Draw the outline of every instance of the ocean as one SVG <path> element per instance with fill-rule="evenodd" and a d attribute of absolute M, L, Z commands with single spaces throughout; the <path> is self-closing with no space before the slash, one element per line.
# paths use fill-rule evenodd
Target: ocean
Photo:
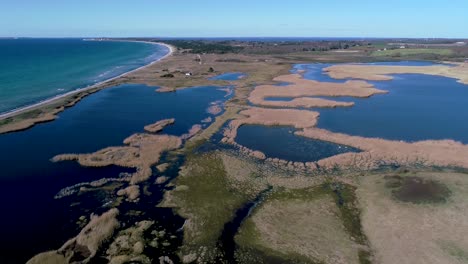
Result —
<path fill-rule="evenodd" d="M 80 39 L 0 39 L 0 113 L 6 112 L 38 102 L 70 91 L 88 86 L 119 75 L 150 63 L 168 53 L 167 47 L 145 43 L 113 41 L 91 41 Z"/>

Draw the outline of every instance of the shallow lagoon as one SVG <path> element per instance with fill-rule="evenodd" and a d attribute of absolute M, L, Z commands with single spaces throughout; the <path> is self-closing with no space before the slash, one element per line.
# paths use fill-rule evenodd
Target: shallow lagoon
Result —
<path fill-rule="evenodd" d="M 394 140 L 415 141 L 433 139 L 453 139 L 468 144 L 468 112 L 466 108 L 468 104 L 468 85 L 460 84 L 454 79 L 444 77 L 418 74 L 400 74 L 392 75 L 395 79 L 388 81 L 371 81 L 377 88 L 390 91 L 388 94 L 376 95 L 369 98 L 337 97 L 317 97 L 321 98 L 355 103 L 354 107 L 320 108 L 313 108 L 308 110 L 321 112 L 317 127 L 326 129 L 335 132 L 368 137 L 377 137 Z M 334 151 L 342 151 L 333 144 L 319 141 L 307 141 L 291 134 L 292 128 L 265 127 L 259 126 L 243 126 L 238 131 L 237 142 L 249 148 L 262 151 L 268 156 L 275 157 L 297 161 L 312 160 L 333 155 Z M 296 73 L 301 70 L 305 79 L 316 80 L 324 82 L 343 82 L 347 80 L 334 80 L 322 70 L 334 64 L 300 64 L 294 66 L 291 72 Z M 376 65 L 429 66 L 434 64 L 429 62 L 409 61 L 393 62 L 372 63 Z M 289 101 L 293 99 L 288 97 L 268 97 L 268 101 Z"/>
<path fill-rule="evenodd" d="M 453 139 L 468 144 L 468 112 L 465 108 L 468 104 L 468 85 L 463 85 L 450 78 L 436 76 L 416 74 L 401 74 L 395 75 L 392 81 L 372 82 L 379 89 L 389 90 L 388 94 L 378 95 L 365 99 L 352 99 L 347 96 L 346 101 L 354 101 L 355 105 L 349 108 L 317 109 L 320 113 L 318 127 L 337 132 L 368 137 L 378 137 L 395 140 L 415 141 L 431 139 Z"/>
<path fill-rule="evenodd" d="M 210 80 L 219 80 L 232 81 L 236 81 L 245 77 L 246 77 L 246 74 L 238 72 L 235 72 L 231 73 L 226 73 L 215 76 L 209 79 Z"/>
<path fill-rule="evenodd" d="M 311 139 L 294 135 L 295 129 L 291 127 L 279 126 L 272 127 L 257 125 L 244 125 L 239 128 L 236 140 L 238 143 L 254 150 L 258 150 L 264 152 L 268 157 L 303 162 L 317 161 L 321 159 L 348 152 L 358 152 L 359 150 L 351 147 L 318 140 Z"/>
<path fill-rule="evenodd" d="M 80 215 L 74 215 L 77 208 L 71 209 L 68 203 L 52 198 L 60 189 L 77 183 L 109 177 L 118 177 L 120 172 L 127 172 L 132 170 L 113 166 L 102 168 L 84 168 L 73 162 L 52 163 L 48 160 L 59 153 L 81 153 L 92 152 L 105 147 L 120 145 L 125 138 L 136 132 L 143 132 L 143 126 L 165 118 L 176 118 L 175 124 L 166 128 L 163 133 L 181 135 L 187 132 L 191 127 L 210 115 L 205 111 L 212 101 L 225 100 L 225 93 L 213 87 L 204 87 L 182 90 L 172 93 L 156 93 L 155 88 L 142 85 L 123 85 L 106 89 L 85 98 L 75 106 L 63 112 L 56 121 L 38 125 L 28 130 L 15 133 L 0 135 L 0 144 L 3 150 L 0 154 L 0 162 L 2 169 L 0 180 L 0 211 L 6 212 L 0 220 L 0 246 L 3 252 L 0 256 L 0 263 L 23 262 L 36 253 L 58 247 L 67 239 L 75 235 L 78 230 L 74 223 Z M 22 249 L 20 255 L 18 249 Z"/>

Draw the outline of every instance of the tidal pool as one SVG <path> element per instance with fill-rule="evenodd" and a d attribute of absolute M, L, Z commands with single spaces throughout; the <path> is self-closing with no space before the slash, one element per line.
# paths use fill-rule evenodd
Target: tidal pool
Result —
<path fill-rule="evenodd" d="M 24 131 L 0 135 L 0 145 L 3 149 L 0 153 L 0 163 L 2 170 L 0 177 L 0 210 L 4 213 L 0 219 L 0 246 L 2 250 L 0 257 L 0 263 L 23 263 L 37 253 L 60 247 L 68 238 L 75 236 L 79 229 L 75 223 L 81 214 L 90 215 L 77 209 L 69 207 L 69 203 L 63 200 L 55 200 L 54 195 L 63 188 L 78 183 L 109 177 L 118 177 L 121 172 L 130 172 L 134 170 L 112 166 L 101 168 L 82 168 L 75 162 L 53 163 L 49 161 L 53 156 L 63 153 L 82 153 L 93 152 L 105 147 L 122 145 L 125 138 L 137 132 L 144 132 L 143 127 L 161 119 L 176 118 L 175 124 L 164 129 L 163 133 L 179 136 L 187 132 L 195 124 L 201 124 L 201 120 L 211 116 L 205 111 L 212 101 L 225 100 L 225 93 L 214 87 L 204 87 L 180 90 L 173 93 L 156 93 L 155 88 L 142 85 L 122 85 L 103 90 L 87 97 L 73 107 L 61 113 L 58 119 L 52 122 L 41 124 Z M 101 210 L 103 204 L 93 203 L 92 211 Z"/>
<path fill-rule="evenodd" d="M 245 77 L 246 75 L 246 74 L 238 72 L 235 72 L 231 73 L 226 73 L 215 76 L 209 79 L 210 80 L 220 80 L 231 81 L 235 81 Z"/>
<path fill-rule="evenodd" d="M 359 150 L 348 146 L 312 139 L 294 135 L 295 129 L 291 127 L 279 126 L 272 127 L 257 125 L 244 125 L 239 128 L 237 133 L 236 142 L 244 146 L 254 150 L 258 150 L 264 153 L 267 157 L 276 158 L 293 161 L 304 162 L 317 161 L 321 159 L 348 152 L 359 152 Z"/>

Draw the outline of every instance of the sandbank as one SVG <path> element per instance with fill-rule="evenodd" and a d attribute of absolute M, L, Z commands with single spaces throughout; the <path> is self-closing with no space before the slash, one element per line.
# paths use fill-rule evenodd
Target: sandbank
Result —
<path fill-rule="evenodd" d="M 174 124 L 175 120 L 176 119 L 172 118 L 170 119 L 164 119 L 156 122 L 156 123 L 145 126 L 144 128 L 147 132 L 156 133 L 161 131 L 167 126 Z"/>

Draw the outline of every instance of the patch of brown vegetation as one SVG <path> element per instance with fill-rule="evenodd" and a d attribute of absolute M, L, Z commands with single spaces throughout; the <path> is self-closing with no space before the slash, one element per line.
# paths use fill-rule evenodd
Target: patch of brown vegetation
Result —
<path fill-rule="evenodd" d="M 182 135 L 181 138 L 181 139 L 185 140 L 191 138 L 201 131 L 202 131 L 202 126 L 199 124 L 195 124 L 189 129 L 188 133 Z"/>
<path fill-rule="evenodd" d="M 386 163 L 403 165 L 422 164 L 430 166 L 451 166 L 468 168 L 468 146 L 452 140 L 430 140 L 411 143 L 402 141 L 394 141 L 377 138 L 368 138 L 357 136 L 352 136 L 344 134 L 331 132 L 323 129 L 313 128 L 307 128 L 302 131 L 294 132 L 298 135 L 320 140 L 351 146 L 364 151 L 359 153 L 346 153 L 338 155 L 318 161 L 317 164 L 322 167 L 333 167 L 338 166 L 344 168 L 356 168 L 362 170 L 377 168 Z"/>
<path fill-rule="evenodd" d="M 224 132 L 223 142 L 234 143 L 234 140 L 237 135 L 237 131 L 240 126 L 247 124 L 254 124 L 270 126 L 281 125 L 292 126 L 298 129 L 312 127 L 316 125 L 319 114 L 318 112 L 304 110 L 290 109 L 271 109 L 252 107 L 238 113 L 246 117 L 238 118 L 230 122 L 229 127 Z"/>
<path fill-rule="evenodd" d="M 267 188 L 267 186 L 288 188 L 289 189 L 297 189 L 315 186 L 322 180 L 318 177 L 310 177 L 310 174 L 302 173 L 299 172 L 289 175 L 283 171 L 271 166 L 267 163 L 259 163 L 249 158 L 240 156 L 236 154 L 220 151 L 217 155 L 221 158 L 225 168 L 228 177 L 234 182 L 240 183 L 238 188 L 242 188 L 248 185 L 257 190 L 258 192 Z M 287 166 L 282 166 L 282 168 L 287 167 Z"/>
<path fill-rule="evenodd" d="M 348 81 L 344 83 L 330 83 L 304 79 L 298 74 L 282 75 L 273 79 L 274 81 L 291 83 L 287 86 L 267 85 L 260 85 L 253 90 L 248 99 L 251 103 L 264 106 L 287 107 L 347 107 L 355 105 L 351 102 L 341 102 L 318 98 L 311 98 L 308 96 L 330 96 L 335 97 L 340 96 L 365 97 L 369 97 L 376 94 L 388 93 L 382 90 L 376 89 L 373 85 L 363 81 Z M 269 97 L 285 97 L 296 98 L 290 101 L 269 101 L 264 99 Z"/>
<path fill-rule="evenodd" d="M 258 244 L 258 247 L 271 249 L 286 255 L 292 254 L 311 259 L 313 263 L 359 263 L 358 252 L 358 245 L 350 239 L 339 217 L 340 214 L 335 203 L 332 198 L 326 196 L 309 201 L 300 199 L 293 199 L 284 201 L 280 200 L 274 200 L 264 203 L 253 215 L 249 220 L 254 233 L 258 234 L 251 243 Z M 247 231 L 245 228 L 240 234 Z"/>
<path fill-rule="evenodd" d="M 131 184 L 136 184 L 147 180 L 152 174 L 151 166 L 158 162 L 162 153 L 166 151 L 179 148 L 182 144 L 182 140 L 178 137 L 166 135 L 138 134 L 134 134 L 123 141 L 128 146 L 114 147 L 109 147 L 90 154 L 64 154 L 56 156 L 51 160 L 55 162 L 67 160 L 77 160 L 82 166 L 93 167 L 102 167 L 112 165 L 137 168 L 137 172 L 132 175 Z"/>
<path fill-rule="evenodd" d="M 222 107 L 218 104 L 212 104 L 207 110 L 207 112 L 213 115 L 217 115 L 222 112 Z"/>
<path fill-rule="evenodd" d="M 393 66 L 371 65 L 361 65 L 351 64 L 335 65 L 324 69 L 332 78 L 339 79 L 355 78 L 359 79 L 380 81 L 393 79 L 393 77 L 388 75 L 395 74 L 403 74 L 407 73 L 418 74 L 435 75 L 458 79 L 459 83 L 468 84 L 468 63 L 457 63 L 456 66 L 443 65 L 421 66 Z"/>
<path fill-rule="evenodd" d="M 136 225 L 126 229 L 119 232 L 114 240 L 110 245 L 106 252 L 109 263 L 114 264 L 121 264 L 130 262 L 145 263 L 152 263 L 149 257 L 143 255 L 143 251 L 145 246 L 145 242 L 144 233 L 148 230 L 154 225 L 154 221 L 143 221 L 136 223 Z"/>
<path fill-rule="evenodd" d="M 81 231 L 78 235 L 65 243 L 61 248 L 56 251 L 51 251 L 38 254 L 27 262 L 31 264 L 36 263 L 88 263 L 96 254 L 103 243 L 113 235 L 115 229 L 119 228 L 119 223 L 116 218 L 119 212 L 115 207 L 99 216 L 92 214 L 89 222 Z"/>
<path fill-rule="evenodd" d="M 450 194 L 450 190 L 443 183 L 429 179 L 418 177 L 412 176 L 406 177 L 402 177 L 398 175 L 392 176 L 385 176 L 384 178 L 386 181 L 386 187 L 392 189 L 392 193 L 395 199 L 403 202 L 420 203 L 441 203 L 446 202 Z"/>
<path fill-rule="evenodd" d="M 374 262 L 383 264 L 404 263 L 453 263 L 458 264 L 465 263 L 468 259 L 468 241 L 467 237 L 468 223 L 468 201 L 467 197 L 468 189 L 468 175 L 450 172 L 424 172 L 400 174 L 403 179 L 407 177 L 415 177 L 430 181 L 438 182 L 447 186 L 451 190 L 451 195 L 447 202 L 435 204 L 402 202 L 395 199 L 392 193 L 386 185 L 387 181 L 382 179 L 382 175 L 368 175 L 360 178 L 357 193 L 362 211 L 362 219 L 363 229 L 369 240 L 376 258 Z"/>
<path fill-rule="evenodd" d="M 161 131 L 167 126 L 174 124 L 175 120 L 176 119 L 172 118 L 170 119 L 166 119 L 158 121 L 156 123 L 148 125 L 144 127 L 145 130 L 152 133 L 156 133 Z"/>
<path fill-rule="evenodd" d="M 136 202 L 140 195 L 140 189 L 138 185 L 131 185 L 123 189 L 119 190 L 117 193 L 118 196 L 126 196 L 128 201 Z"/>

